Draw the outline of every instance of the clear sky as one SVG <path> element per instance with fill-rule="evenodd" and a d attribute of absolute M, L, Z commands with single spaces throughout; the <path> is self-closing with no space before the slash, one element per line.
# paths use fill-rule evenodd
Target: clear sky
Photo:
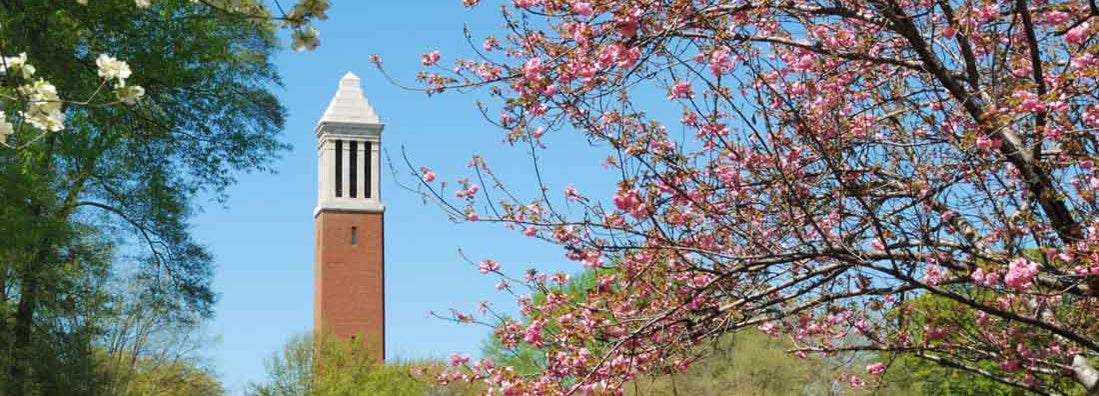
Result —
<path fill-rule="evenodd" d="M 215 255 L 217 262 L 215 285 L 220 297 L 210 332 L 221 339 L 209 353 L 232 396 L 240 394 L 244 384 L 264 378 L 263 360 L 294 334 L 309 331 L 312 327 L 314 230 L 312 212 L 316 202 L 316 159 L 314 126 L 335 92 L 339 78 L 349 70 L 362 77 L 365 94 L 386 125 L 382 135 L 382 149 L 398 163 L 402 146 L 416 164 L 434 167 L 440 178 L 452 181 L 468 175 L 465 165 L 474 153 L 482 154 L 513 188 L 531 196 L 538 191 L 531 175 L 531 162 L 524 150 L 502 144 L 503 133 L 483 120 L 474 105 L 480 94 L 449 93 L 429 98 L 422 93 L 404 90 L 386 81 L 367 60 L 372 53 L 382 56 L 391 75 L 412 85 L 421 52 L 438 48 L 445 54 L 470 53 L 462 36 L 462 24 L 469 23 L 475 32 L 487 33 L 501 25 L 497 9 L 491 6 L 473 10 L 463 8 L 458 0 L 430 1 L 368 1 L 346 0 L 333 4 L 330 20 L 319 24 L 322 45 L 312 53 L 281 52 L 276 59 L 285 87 L 277 92 L 290 113 L 284 138 L 294 148 L 271 163 L 277 174 L 244 174 L 229 192 L 230 198 L 224 206 L 208 200 L 195 221 L 194 233 Z M 383 172 L 382 198 L 385 208 L 387 358 L 442 358 L 453 352 L 476 354 L 490 329 L 455 324 L 426 316 L 429 310 L 446 311 L 453 306 L 471 313 L 481 299 L 507 311 L 514 310 L 514 300 L 494 290 L 496 280 L 482 275 L 460 259 L 459 248 L 475 261 L 489 256 L 515 272 L 529 267 L 576 272 L 580 267 L 567 261 L 559 248 L 492 224 L 453 224 L 440 209 L 397 187 L 387 165 Z M 568 182 L 592 197 L 609 197 L 613 176 L 599 166 L 602 157 L 578 138 L 563 139 L 547 134 L 548 158 L 542 163 L 551 191 L 559 194 Z M 406 168 L 398 165 L 405 182 L 412 181 Z"/>

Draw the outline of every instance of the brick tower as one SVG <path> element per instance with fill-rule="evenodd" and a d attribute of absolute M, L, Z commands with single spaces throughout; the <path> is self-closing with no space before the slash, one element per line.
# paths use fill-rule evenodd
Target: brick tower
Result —
<path fill-rule="evenodd" d="M 350 72 L 339 81 L 339 89 L 315 129 L 318 142 L 318 203 L 314 212 L 316 241 L 315 264 L 314 330 L 317 335 L 323 332 L 346 338 L 361 337 L 380 362 L 384 359 L 384 253 L 383 222 L 384 208 L 380 199 L 380 136 L 384 125 L 363 95 L 359 78 Z"/>

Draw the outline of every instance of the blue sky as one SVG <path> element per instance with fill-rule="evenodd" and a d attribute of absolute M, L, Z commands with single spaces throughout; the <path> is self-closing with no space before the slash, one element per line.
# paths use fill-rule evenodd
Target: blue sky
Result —
<path fill-rule="evenodd" d="M 276 59 L 286 87 L 277 92 L 290 113 L 284 137 L 294 148 L 272 163 L 278 174 L 241 174 L 225 206 L 206 201 L 193 229 L 197 238 L 210 248 L 217 260 L 215 286 L 221 295 L 210 333 L 221 339 L 209 353 L 232 396 L 240 393 L 244 384 L 264 377 L 263 361 L 292 335 L 310 330 L 312 325 L 314 236 L 312 212 L 316 202 L 316 160 L 314 126 L 336 90 L 339 78 L 349 70 L 361 76 L 366 95 L 385 123 L 381 147 L 397 162 L 402 146 L 416 164 L 434 167 L 440 178 L 452 181 L 468 175 L 465 165 L 473 154 L 482 154 L 512 188 L 532 196 L 537 190 L 531 176 L 531 162 L 524 150 L 502 144 L 503 133 L 484 121 L 474 106 L 479 94 L 448 93 L 429 98 L 422 93 L 404 90 L 386 81 L 368 61 L 371 54 L 382 55 L 392 76 L 412 85 L 421 52 L 439 48 L 444 54 L 469 53 L 461 33 L 465 22 L 477 32 L 487 33 L 501 24 L 496 7 L 468 10 L 455 0 L 427 2 L 340 1 L 333 5 L 330 20 L 319 24 L 322 46 L 312 53 L 281 52 Z M 511 298 L 494 290 L 496 280 L 481 275 L 460 258 L 459 249 L 474 260 L 490 257 L 515 272 L 532 266 L 545 270 L 579 271 L 558 248 L 492 224 L 453 224 L 440 209 L 396 186 L 387 166 L 383 171 L 382 199 L 385 205 L 387 358 L 440 358 L 456 352 L 476 354 L 489 329 L 465 326 L 427 317 L 428 310 L 445 311 L 453 306 L 470 312 L 483 299 L 506 311 L 515 308 Z M 551 135 L 544 138 L 548 148 L 543 166 L 551 193 L 559 193 L 569 182 L 591 197 L 609 197 L 615 176 L 598 165 L 602 158 L 582 140 Z M 411 181 L 405 168 L 400 167 L 405 182 Z"/>

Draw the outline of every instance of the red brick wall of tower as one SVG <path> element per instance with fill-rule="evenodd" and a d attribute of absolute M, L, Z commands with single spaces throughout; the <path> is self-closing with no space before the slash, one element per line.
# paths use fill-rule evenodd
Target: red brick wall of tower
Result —
<path fill-rule="evenodd" d="M 342 338 L 363 337 L 365 344 L 380 362 L 384 360 L 384 258 L 383 213 L 353 212 L 322 210 L 315 218 L 316 236 L 314 304 L 314 334 L 332 334 Z M 357 241 L 352 244 L 352 226 L 356 229 Z"/>

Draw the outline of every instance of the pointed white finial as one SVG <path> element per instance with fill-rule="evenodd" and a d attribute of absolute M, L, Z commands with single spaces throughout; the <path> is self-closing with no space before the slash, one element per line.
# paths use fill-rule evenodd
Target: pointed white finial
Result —
<path fill-rule="evenodd" d="M 377 124 L 381 124 L 380 118 L 364 96 L 361 86 L 361 79 L 349 71 L 341 78 L 337 92 L 318 123 Z"/>
<path fill-rule="evenodd" d="M 340 88 L 356 88 L 360 87 L 360 83 L 361 79 L 353 73 L 349 71 L 341 78 L 340 83 Z"/>

